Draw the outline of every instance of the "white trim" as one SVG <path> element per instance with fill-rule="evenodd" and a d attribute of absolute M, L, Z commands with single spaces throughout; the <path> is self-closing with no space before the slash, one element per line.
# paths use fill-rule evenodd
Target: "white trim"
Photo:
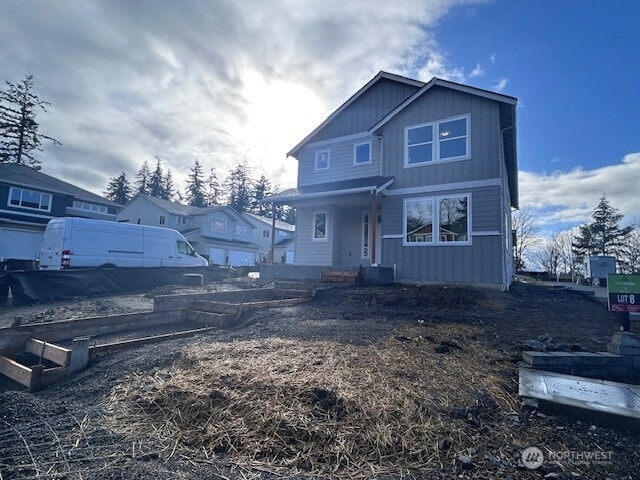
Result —
<path fill-rule="evenodd" d="M 353 166 L 372 165 L 372 143 L 370 139 L 369 141 L 357 143 L 354 143 L 353 148 Z M 357 157 L 357 147 L 364 145 L 368 145 L 368 161 L 359 163 L 356 161 Z"/>
<path fill-rule="evenodd" d="M 474 232 L 470 235 L 475 236 L 500 236 L 503 234 L 499 231 L 481 231 L 479 232 Z"/>
<path fill-rule="evenodd" d="M 406 126 L 404 128 L 404 169 L 408 168 L 421 167 L 448 162 L 466 160 L 471 158 L 470 148 L 471 144 L 470 139 L 471 135 L 470 126 L 470 114 L 464 114 L 437 120 L 430 122 Z M 452 140 L 465 138 L 465 154 L 453 157 L 441 158 L 441 142 L 450 140 L 452 139 L 442 140 L 438 137 L 441 124 L 454 121 L 465 119 L 466 132 L 466 136 L 457 137 Z M 409 152 L 408 137 L 409 131 L 430 126 L 432 130 L 432 138 L 430 142 L 424 142 L 413 146 L 427 145 L 431 143 L 431 160 L 423 162 L 408 164 Z"/>
<path fill-rule="evenodd" d="M 396 196 L 416 194 L 441 192 L 451 190 L 455 190 L 487 187 L 492 186 L 500 186 L 502 181 L 498 178 L 492 178 L 494 179 L 479 180 L 433 185 L 414 187 L 410 187 L 386 190 L 385 193 L 388 196 Z"/>
<path fill-rule="evenodd" d="M 30 211 L 45 212 L 50 213 L 52 208 L 53 200 L 53 194 L 30 188 L 26 188 L 20 187 L 10 186 L 8 194 L 7 203 L 7 207 L 29 210 Z M 32 193 L 39 194 L 40 196 L 39 205 L 43 204 L 42 203 L 42 196 L 46 194 L 49 198 L 48 207 L 47 209 L 43 209 L 39 207 L 32 207 L 21 205 L 23 199 L 23 195 L 25 191 Z M 13 189 L 22 191 L 21 192 L 19 200 L 19 205 L 15 205 L 11 204 Z"/>
<path fill-rule="evenodd" d="M 32 211 L 23 212 L 25 211 L 0 209 L 0 213 L 6 213 L 14 215 L 29 217 L 47 218 L 49 219 L 58 218 L 53 215 L 46 215 L 35 213 L 30 212 Z M 15 220 L 4 218 L 0 219 L 5 222 L 14 222 Z M 37 224 L 44 226 L 45 228 L 46 224 Z"/>
<path fill-rule="evenodd" d="M 496 93 L 444 80 L 435 77 L 430 81 L 390 112 L 377 123 L 369 129 L 369 133 L 373 134 L 391 120 L 401 111 L 423 94 L 435 86 L 439 86 L 500 102 L 516 106 L 519 101 L 514 97 Z"/>
<path fill-rule="evenodd" d="M 402 234 L 387 234 L 380 237 L 383 239 L 401 239 L 405 236 Z"/>
<path fill-rule="evenodd" d="M 380 186 L 375 189 L 377 194 L 378 193 L 383 192 L 394 182 L 394 178 L 392 176 L 392 178 Z"/>
<path fill-rule="evenodd" d="M 329 170 L 331 166 L 331 150 L 330 148 L 328 149 L 324 149 L 315 151 L 314 156 L 314 172 L 325 171 Z M 323 154 L 326 153 L 327 159 L 327 166 L 322 168 L 318 168 L 318 159 L 319 155 Z"/>
<path fill-rule="evenodd" d="M 314 142 L 308 143 L 305 147 L 305 149 L 309 149 L 321 147 L 335 144 L 345 142 L 356 140 L 363 138 L 368 138 L 372 136 L 366 131 L 358 133 L 339 137 L 335 137 L 330 139 Z"/>
<path fill-rule="evenodd" d="M 328 211 L 316 211 L 312 213 L 312 231 L 311 242 L 328 242 L 329 236 L 329 218 Z M 324 238 L 316 238 L 316 216 L 325 214 L 325 234 Z"/>
<path fill-rule="evenodd" d="M 472 228 L 472 211 L 471 204 L 472 202 L 471 193 L 454 193 L 445 195 L 426 197 L 419 197 L 405 198 L 403 201 L 403 231 L 402 244 L 407 247 L 424 246 L 468 246 L 472 245 L 472 239 L 473 235 Z M 438 233 L 440 230 L 440 201 L 452 197 L 467 197 L 467 240 L 462 242 L 454 241 L 449 242 L 439 240 L 439 235 L 434 239 L 434 232 L 437 226 Z M 432 201 L 432 241 L 428 242 L 406 242 L 407 220 L 406 207 L 408 202 L 417 202 L 415 201 L 428 200 Z"/>

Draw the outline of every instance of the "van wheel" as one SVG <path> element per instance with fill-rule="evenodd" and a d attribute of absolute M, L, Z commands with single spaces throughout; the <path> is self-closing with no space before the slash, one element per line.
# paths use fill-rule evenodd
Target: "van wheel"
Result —
<path fill-rule="evenodd" d="M 117 268 L 116 264 L 108 263 L 106 264 L 100 265 L 99 268 Z"/>

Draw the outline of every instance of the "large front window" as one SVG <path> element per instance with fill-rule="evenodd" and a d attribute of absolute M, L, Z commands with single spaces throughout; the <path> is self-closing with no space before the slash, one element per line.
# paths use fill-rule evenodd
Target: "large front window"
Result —
<path fill-rule="evenodd" d="M 327 240 L 327 213 L 325 212 L 314 213 L 314 221 L 313 240 Z"/>
<path fill-rule="evenodd" d="M 470 218 L 469 213 L 469 195 L 464 195 L 428 198 L 406 199 L 404 205 L 404 245 L 454 244 L 469 243 Z"/>
<path fill-rule="evenodd" d="M 440 161 L 459 160 L 469 158 L 469 116 L 456 117 L 437 122 L 412 126 L 405 129 L 405 167 L 419 166 Z M 434 131 L 438 137 L 434 139 Z"/>
<path fill-rule="evenodd" d="M 13 206 L 42 211 L 50 212 L 51 208 L 51 202 L 52 198 L 50 194 L 42 192 L 34 191 L 15 187 L 11 187 L 9 195 L 9 204 Z"/>

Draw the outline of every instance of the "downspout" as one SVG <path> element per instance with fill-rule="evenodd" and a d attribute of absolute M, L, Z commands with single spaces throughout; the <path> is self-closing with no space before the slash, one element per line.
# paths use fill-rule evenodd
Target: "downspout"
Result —
<path fill-rule="evenodd" d="M 271 239 L 271 243 L 269 257 L 269 262 L 270 264 L 274 264 L 275 237 L 276 227 L 275 228 L 276 220 L 276 214 L 275 203 L 272 203 L 272 220 Z"/>

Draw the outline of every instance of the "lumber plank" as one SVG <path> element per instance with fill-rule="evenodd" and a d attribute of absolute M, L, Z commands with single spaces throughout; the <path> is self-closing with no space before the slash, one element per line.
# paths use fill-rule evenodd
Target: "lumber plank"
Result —
<path fill-rule="evenodd" d="M 220 327 L 224 327 L 233 326 L 235 323 L 235 316 L 231 315 L 194 310 L 184 310 L 183 317 L 184 321 L 190 321 Z"/>
<path fill-rule="evenodd" d="M 27 352 L 55 363 L 62 366 L 68 366 L 71 353 L 70 349 L 65 348 L 33 338 L 27 339 L 26 348 Z"/>
<path fill-rule="evenodd" d="M 40 387 L 44 387 L 56 383 L 67 377 L 69 373 L 69 368 L 65 366 L 61 366 L 42 370 L 42 375 Z"/>
<path fill-rule="evenodd" d="M 227 313 L 237 315 L 240 309 L 240 303 L 217 302 L 197 300 L 191 303 L 187 308 L 195 310 L 204 311 L 214 313 Z"/>
<path fill-rule="evenodd" d="M 0 356 L 0 373 L 8 377 L 26 387 L 31 387 L 32 379 L 32 369 L 13 360 L 4 356 Z"/>
<path fill-rule="evenodd" d="M 135 339 L 99 345 L 89 347 L 90 355 L 110 351 L 137 347 L 145 345 L 194 335 L 211 330 L 211 327 L 204 327 L 202 328 L 196 329 L 172 333 Z"/>

